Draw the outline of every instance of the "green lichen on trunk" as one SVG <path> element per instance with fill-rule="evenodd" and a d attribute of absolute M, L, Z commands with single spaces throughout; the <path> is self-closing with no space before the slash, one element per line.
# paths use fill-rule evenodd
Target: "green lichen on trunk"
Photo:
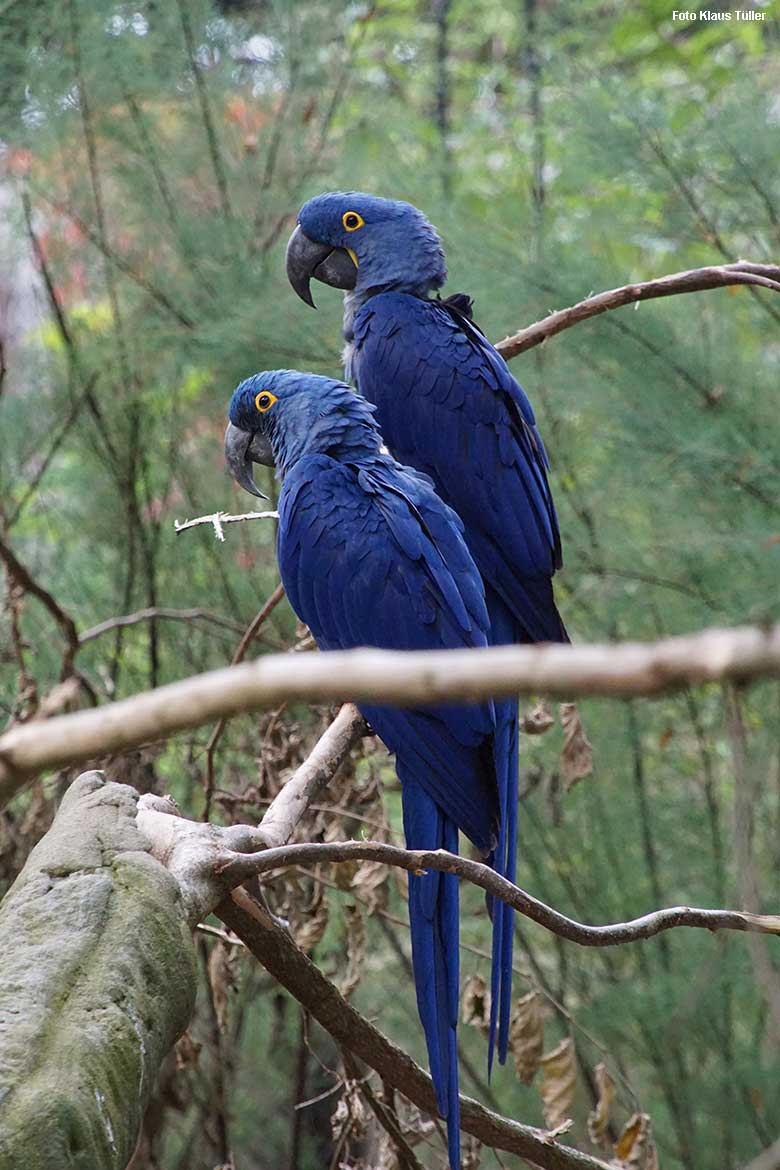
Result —
<path fill-rule="evenodd" d="M 141 1120 L 161 1060 L 187 1025 L 194 1005 L 196 970 L 192 943 L 176 881 L 151 854 L 135 823 L 137 793 L 128 786 L 105 782 L 100 772 L 81 775 L 67 792 L 52 828 L 35 849 L 0 908 L 0 1170 L 124 1170 L 137 1140 Z"/>

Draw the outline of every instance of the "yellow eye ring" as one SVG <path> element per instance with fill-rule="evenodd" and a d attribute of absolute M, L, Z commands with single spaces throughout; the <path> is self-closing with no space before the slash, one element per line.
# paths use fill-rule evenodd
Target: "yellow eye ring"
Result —
<path fill-rule="evenodd" d="M 342 223 L 344 228 L 349 232 L 355 231 L 364 226 L 364 220 L 356 211 L 346 211 L 342 217 Z"/>
<path fill-rule="evenodd" d="M 277 401 L 277 397 L 267 390 L 263 390 L 256 395 L 255 400 L 256 409 L 261 413 L 267 412 Z"/>

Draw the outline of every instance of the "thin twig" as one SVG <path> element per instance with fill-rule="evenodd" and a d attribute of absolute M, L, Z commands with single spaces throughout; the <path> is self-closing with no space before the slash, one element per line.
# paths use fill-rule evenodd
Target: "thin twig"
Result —
<path fill-rule="evenodd" d="M 234 515 L 219 511 L 190 520 L 181 521 L 175 520 L 174 525 L 177 534 L 203 524 L 212 524 L 217 540 L 224 541 L 223 525 L 238 522 L 261 519 L 278 519 L 278 511 L 252 512 Z"/>
<path fill-rule="evenodd" d="M 72 672 L 73 662 L 79 647 L 78 631 L 74 621 L 63 609 L 50 592 L 37 582 L 0 534 L 0 558 L 4 563 L 10 576 L 24 593 L 34 596 L 42 603 L 60 628 L 66 641 L 66 646 L 61 669 L 61 679 L 67 678 Z"/>
<path fill-rule="evenodd" d="M 180 609 L 161 607 L 148 607 L 133 613 L 112 617 L 86 630 L 79 635 L 78 641 L 82 645 L 118 628 L 129 627 L 150 620 L 167 620 L 188 622 L 197 621 L 207 622 L 238 633 L 244 628 L 233 620 L 200 608 L 188 609 Z"/>
<path fill-rule="evenodd" d="M 265 622 L 284 596 L 284 587 L 279 583 L 245 631 L 233 655 L 231 665 L 236 665 L 243 661 L 246 651 L 258 634 Z M 215 785 L 214 758 L 217 746 L 226 726 L 226 717 L 220 718 L 211 734 L 206 749 L 206 775 L 204 819 L 209 820 Z"/>
<path fill-rule="evenodd" d="M 508 360 L 542 343 L 554 335 L 583 321 L 628 304 L 653 299 L 743 284 L 757 286 L 780 292 L 780 266 L 739 261 L 725 265 L 711 266 L 675 273 L 650 281 L 634 283 L 609 290 L 587 298 L 571 307 L 551 313 L 543 319 L 498 342 L 495 348 Z"/>
<path fill-rule="evenodd" d="M 224 219 L 229 223 L 233 216 L 225 170 L 202 68 L 197 56 L 195 40 L 187 4 L 182 0 L 178 0 L 178 7 L 182 29 L 193 74 L 211 161 L 219 193 Z"/>

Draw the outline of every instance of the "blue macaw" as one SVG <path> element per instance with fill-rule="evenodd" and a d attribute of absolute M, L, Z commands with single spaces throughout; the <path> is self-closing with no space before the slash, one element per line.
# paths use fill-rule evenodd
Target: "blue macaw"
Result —
<path fill-rule="evenodd" d="M 391 649 L 437 649 L 487 646 L 489 623 L 482 581 L 465 542 L 460 518 L 438 498 L 428 478 L 396 462 L 384 449 L 374 418 L 375 408 L 339 381 L 287 369 L 258 374 L 241 383 L 231 398 L 225 442 L 226 461 L 236 481 L 257 496 L 251 463 L 275 465 L 282 480 L 279 502 L 278 557 L 283 584 L 291 605 L 323 651 L 369 646 Z M 506 769 L 492 701 L 478 704 L 398 708 L 362 703 L 359 710 L 395 756 L 402 792 L 404 830 L 408 848 L 457 850 L 460 829 L 485 857 L 495 852 L 500 828 L 499 769 Z M 409 906 L 415 986 L 440 1113 L 447 1121 L 450 1166 L 460 1170 L 457 1035 L 459 976 L 458 877 L 430 872 L 409 877 Z"/>
<path fill-rule="evenodd" d="M 484 582 L 490 622 L 489 641 L 494 644 L 569 640 L 553 598 L 552 577 L 562 564 L 560 534 L 547 474 L 549 463 L 529 400 L 500 355 L 471 320 L 471 299 L 461 293 L 442 301 L 436 294 L 447 278 L 445 258 L 437 232 L 418 209 L 408 203 L 352 192 L 317 196 L 303 206 L 287 249 L 287 273 L 294 290 L 311 306 L 310 277 L 345 291 L 346 376 L 377 409 L 377 420 L 387 446 L 397 459 L 429 475 L 442 499 L 458 513 L 465 525 L 465 539 Z M 500 836 L 492 864 L 506 879 L 515 880 L 518 782 L 518 707 L 513 699 L 496 704 L 502 765 L 500 788 Z M 503 903 L 493 909 L 493 952 L 488 1062 L 490 1070 L 497 1033 L 499 1062 L 506 1060 L 511 1002 L 513 911 Z"/>

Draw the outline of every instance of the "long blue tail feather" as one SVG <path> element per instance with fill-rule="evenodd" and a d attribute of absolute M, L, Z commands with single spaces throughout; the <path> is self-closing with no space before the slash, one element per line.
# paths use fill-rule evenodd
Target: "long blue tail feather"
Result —
<path fill-rule="evenodd" d="M 418 1007 L 427 1045 L 431 1075 L 436 1093 L 439 1111 L 447 1124 L 449 1162 L 452 1170 L 460 1169 L 460 1127 L 457 1031 L 459 984 L 459 884 L 455 875 L 430 871 L 422 876 L 409 874 L 409 905 L 413 966 Z M 398 768 L 402 784 L 404 823 L 407 846 L 411 849 L 443 849 L 458 852 L 458 828 L 415 781 Z"/>
<path fill-rule="evenodd" d="M 495 757 L 501 821 L 498 844 L 489 861 L 497 873 L 514 883 L 516 875 L 518 780 L 519 762 L 519 719 L 517 699 L 511 698 L 495 702 L 496 720 Z M 488 1076 L 492 1071 L 493 1059 L 497 1048 L 499 1063 L 504 1064 L 507 1058 L 511 1008 L 514 910 L 503 902 L 488 897 L 488 907 L 493 924 L 491 980 L 491 1008 L 488 1039 Z M 492 644 L 506 644 L 520 641 L 515 620 L 503 601 L 489 588 L 487 598 L 491 623 L 490 640 Z"/>

